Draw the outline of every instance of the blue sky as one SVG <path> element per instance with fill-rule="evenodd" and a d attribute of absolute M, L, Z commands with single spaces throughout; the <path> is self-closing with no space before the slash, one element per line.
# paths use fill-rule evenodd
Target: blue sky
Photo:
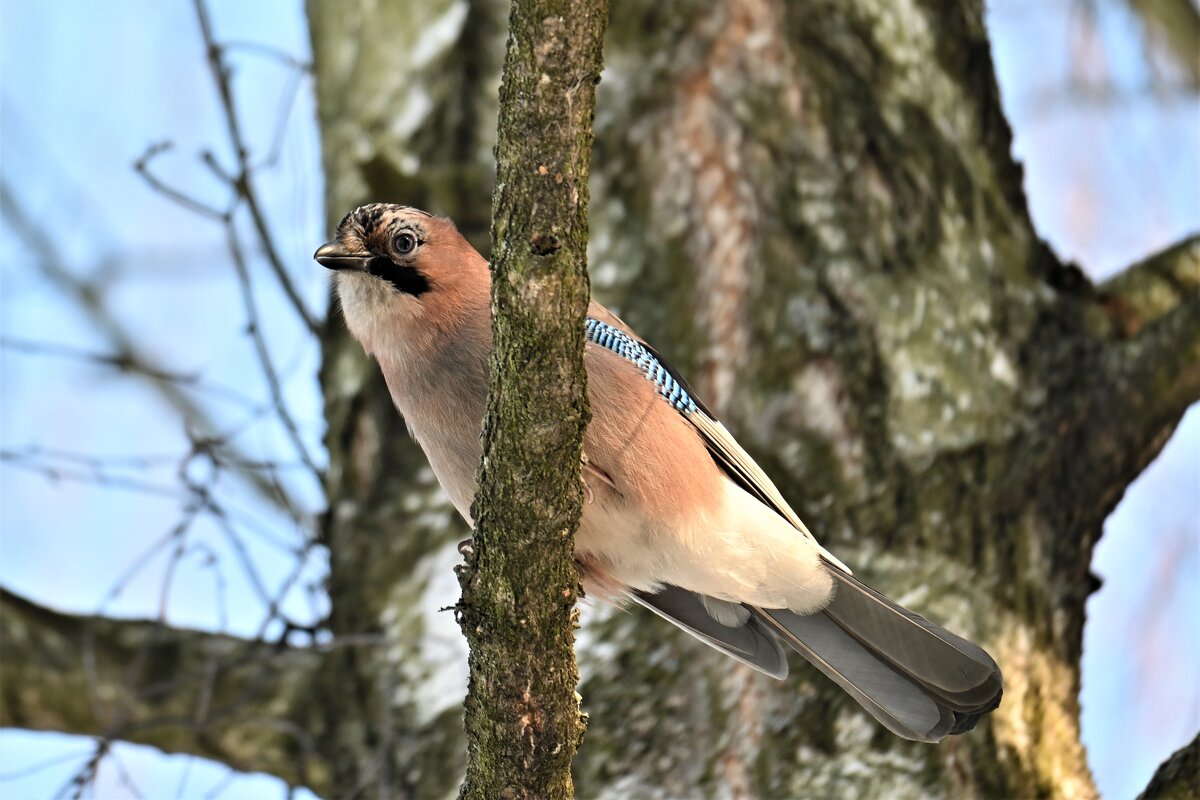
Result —
<path fill-rule="evenodd" d="M 221 430 L 239 430 L 234 441 L 250 455 L 288 462 L 280 477 L 308 512 L 320 509 L 320 489 L 301 469 L 279 423 L 254 412 L 267 395 L 246 340 L 240 302 L 220 228 L 162 199 L 130 167 L 151 143 L 170 140 L 174 148 L 155 163 L 163 176 L 219 203 L 223 191 L 195 156 L 208 147 L 226 160 L 219 110 L 188 2 L 3 2 L 0 6 L 0 168 L 29 216 L 48 226 L 63 263 L 78 276 L 102 276 L 106 304 L 151 354 L 220 387 L 204 399 Z M 1200 227 L 1200 120 L 1195 99 L 1162 101 L 1151 92 L 1139 28 L 1120 2 L 1100 2 L 1094 38 L 1080 37 L 1077 3 L 994 2 L 989 18 L 1002 89 L 1038 230 L 1060 253 L 1100 278 Z M 1200 631 L 1189 609 L 1200 608 L 1200 414 L 1193 410 L 1157 463 L 1141 477 L 1109 521 L 1093 567 L 1106 581 L 1089 605 L 1083 688 L 1084 736 L 1098 783 L 1107 798 L 1129 797 L 1141 789 L 1156 764 L 1200 728 Z M 262 621 L 262 605 L 233 545 L 211 519 L 198 519 L 164 602 L 165 552 L 110 597 L 115 579 L 180 519 L 180 499 L 45 477 L 7 462 L 0 465 L 0 585 L 65 610 L 137 615 L 164 613 L 170 622 L 250 635 Z M 141 478 L 172 485 L 188 435 L 154 389 L 71 358 L 33 356 L 8 348 L 0 353 L 0 447 L 40 458 L 56 449 L 98 456 L 163 455 Z M 310 88 L 305 82 L 296 97 L 277 167 L 259 182 L 288 266 L 310 309 L 323 310 L 327 278 L 309 260 L 315 244 L 324 241 L 319 153 Z M 1 335 L 102 352 L 108 335 L 33 271 L 23 268 L 22 241 L 5 222 L 0 279 Z M 320 455 L 320 399 L 315 376 L 318 353 L 270 279 L 256 283 L 264 329 L 309 450 Z M 5 730 L 0 735 L 0 793 L 13 797 L 51 797 L 88 756 L 86 739 Z M 271 536 L 247 536 L 244 544 L 268 591 L 277 589 L 305 532 L 226 473 L 216 486 L 224 503 Z M 212 2 L 219 38 L 270 45 L 305 60 L 308 48 L 302 2 Z M 238 103 L 253 149 L 268 150 L 292 71 L 248 48 L 236 52 Z M 227 777 L 224 767 L 124 745 L 115 752 L 143 796 L 204 796 Z M 322 613 L 320 558 L 312 555 L 301 580 L 285 597 L 288 614 L 302 622 Z M 217 793 L 223 797 L 283 797 L 283 785 L 265 776 L 236 776 Z M 1082 102 L 1064 90 L 1079 75 L 1119 88 L 1116 102 Z M 99 797 L 132 797 L 114 760 L 100 771 Z M 29 775 L 13 776 L 57 756 L 66 760 Z M 204 462 L 186 464 L 204 479 Z"/>

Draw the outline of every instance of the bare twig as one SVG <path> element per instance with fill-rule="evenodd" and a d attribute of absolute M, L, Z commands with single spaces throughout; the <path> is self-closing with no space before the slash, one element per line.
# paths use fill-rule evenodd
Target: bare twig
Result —
<path fill-rule="evenodd" d="M 57 798 L 70 796 L 73 800 L 78 800 L 83 797 L 85 791 L 94 781 L 100 764 L 109 751 L 112 742 L 106 739 L 98 740 L 91 756 L 84 764 L 54 796 Z"/>
<path fill-rule="evenodd" d="M 183 517 L 172 531 L 170 538 L 175 545 L 169 557 L 167 566 L 161 582 L 159 602 L 158 621 L 166 624 L 170 589 L 172 584 L 175 570 L 178 564 L 183 557 L 187 546 L 187 534 L 196 515 L 197 507 L 187 509 Z"/>
<path fill-rule="evenodd" d="M 249 582 L 261 602 L 268 607 L 267 615 L 269 619 L 275 610 L 272 595 L 267 589 L 263 580 L 240 535 L 231 524 L 220 508 L 210 503 L 208 509 L 211 517 L 216 521 L 218 529 L 223 533 L 238 559 Z"/>
<path fill-rule="evenodd" d="M 24 768 L 0 774 L 0 782 L 6 782 L 21 779 L 61 764 L 81 758 L 83 755 L 93 753 L 90 747 L 86 749 L 73 750 L 33 764 Z"/>
<path fill-rule="evenodd" d="M 237 162 L 237 173 L 232 183 L 249 212 L 266 258 L 281 287 L 298 315 L 310 331 L 317 335 L 320 328 L 319 322 L 306 307 L 284 265 L 274 241 L 252 182 L 252 169 L 249 150 L 243 134 L 233 95 L 229 71 L 224 61 L 222 46 L 216 41 L 205 0 L 194 0 L 194 6 L 204 43 L 210 68 L 219 96 L 229 139 Z"/>
<path fill-rule="evenodd" d="M 185 797 L 185 793 L 193 764 L 195 759 L 191 757 L 187 758 L 178 783 L 176 791 L 176 800 L 181 800 Z"/>
<path fill-rule="evenodd" d="M 105 355 L 126 366 L 124 371 L 144 375 L 166 375 L 174 373 L 160 366 L 140 347 L 119 316 L 111 311 L 102 292 L 90 283 L 78 277 L 66 268 L 52 237 L 35 224 L 6 180 L 0 175 L 0 209 L 9 227 L 25 244 L 47 278 L 84 313 L 89 323 L 99 330 L 108 347 Z M 202 436 L 212 437 L 218 427 L 211 414 L 189 394 L 190 385 L 174 380 L 156 380 L 154 384 L 165 401 Z M 238 468 L 238 474 L 266 500 L 281 507 L 298 520 L 302 516 L 291 496 L 253 470 Z M 253 460 L 236 456 L 229 459 L 229 464 L 249 463 Z M 232 440 L 234 433 L 219 437 L 224 443 Z"/>
<path fill-rule="evenodd" d="M 246 331 L 267 386 L 268 402 L 262 404 L 233 390 L 205 382 L 200 375 L 160 368 L 109 311 L 100 281 L 82 279 L 64 266 L 51 236 L 33 224 L 6 183 L 0 182 L 0 198 L 7 221 L 38 258 L 44 272 L 105 333 L 106 347 L 96 350 L 14 338 L 0 341 L 0 348 L 33 356 L 65 358 L 144 377 L 154 382 L 184 419 L 191 447 L 181 456 L 96 456 L 35 446 L 0 451 L 0 461 L 54 479 L 71 479 L 176 498 L 182 503 L 182 517 L 119 577 L 101 604 L 102 611 L 146 566 L 168 553 L 159 588 L 158 623 L 123 623 L 98 617 L 74 619 L 15 600 L 1 591 L 7 624 L 15 609 L 25 628 L 35 622 L 83 633 L 61 638 L 66 644 L 83 638 L 82 661 L 68 680 L 86 696 L 82 725 L 73 720 L 70 730 L 97 736 L 92 753 L 59 794 L 77 798 L 94 789 L 95 778 L 117 739 L 159 742 L 149 731 L 161 727 L 190 727 L 196 736 L 188 751 L 218 757 L 239 734 L 231 729 L 250 726 L 272 730 L 294 741 L 270 752 L 277 764 L 262 767 L 295 782 L 303 777 L 307 761 L 320 759 L 303 725 L 278 716 L 265 694 L 300 690 L 294 681 L 287 687 L 269 686 L 283 668 L 311 672 L 317 654 L 338 646 L 374 646 L 378 641 L 318 641 L 320 630 L 289 620 L 281 609 L 307 570 L 316 542 L 306 535 L 297 543 L 284 541 L 247 514 L 231 508 L 217 496 L 219 476 L 228 471 L 249 480 L 257 491 L 289 514 L 299 528 L 308 521 L 280 479 L 285 470 L 300 470 L 320 484 L 322 475 L 284 398 L 283 382 L 263 332 L 247 253 L 260 251 L 295 312 L 309 331 L 316 333 L 320 322 L 309 312 L 285 267 L 253 183 L 254 171 L 275 165 L 282 151 L 291 109 L 310 66 L 275 49 L 244 42 L 217 44 L 204 0 L 194 4 L 236 165 L 224 169 L 213 153 L 201 153 L 201 160 L 229 193 L 224 209 L 158 177 L 153 162 L 171 148 L 169 141 L 150 146 L 134 163 L 134 170 L 162 197 L 223 226 L 246 317 Z M 196 554 L 213 573 L 221 628 L 228 624 L 221 558 L 211 546 L 188 540 L 193 523 L 202 516 L 212 518 L 265 610 L 255 638 L 249 641 L 176 630 L 165 625 L 174 576 L 184 559 Z M 226 55 L 230 48 L 274 59 L 290 70 L 280 101 L 279 117 L 266 158 L 253 164 L 238 115 Z M 234 439 L 267 412 L 279 419 L 296 453 L 295 460 L 249 457 L 234 446 Z M 273 591 L 266 583 L 243 537 L 249 532 L 293 557 L 292 569 Z M 223 433 L 190 392 L 215 394 L 250 410 L 247 418 Z M 170 679 L 149 681 L 152 666 L 163 660 L 165 647 L 174 667 Z M 286 645 L 290 633 L 307 631 L 312 645 L 305 654 Z M 253 225 L 254 237 L 246 244 L 238 236 L 238 224 L 243 207 Z M 119 759 L 110 758 L 120 780 L 135 795 L 140 794 Z M 6 676 L 15 668 L 34 680 L 26 664 L 0 656 Z M 175 463 L 174 482 L 155 482 L 151 476 Z M 23 706 L 0 703 L 0 720 Z M 264 638 L 283 623 L 278 643 Z"/>
<path fill-rule="evenodd" d="M 223 222 L 229 219 L 232 210 L 219 210 L 169 185 L 157 178 L 150 169 L 150 162 L 173 147 L 171 142 L 165 141 L 151 145 L 147 149 L 134 163 L 134 169 L 155 190 L 188 210 L 210 219 Z"/>
<path fill-rule="evenodd" d="M 321 478 L 321 472 L 309 453 L 304 443 L 298 427 L 287 406 L 276 369 L 262 333 L 260 321 L 249 272 L 235 226 L 228 224 L 227 229 L 230 254 L 240 286 L 247 322 L 247 330 L 254 344 L 260 366 L 279 419 L 284 426 L 299 457 L 312 473 L 314 478 L 319 482 Z"/>
<path fill-rule="evenodd" d="M 184 497 L 183 493 L 178 487 L 150 482 L 127 476 L 114 476 L 100 469 L 77 469 L 67 468 L 40 461 L 29 453 L 11 450 L 0 450 L 0 461 L 13 467 L 38 474 L 53 482 L 68 481 L 84 483 L 166 497 Z"/>
<path fill-rule="evenodd" d="M 282 92 L 276 117 L 276 127 L 271 139 L 271 144 L 266 157 L 254 168 L 259 169 L 269 169 L 276 165 L 282 153 L 283 145 L 288 123 L 300 88 L 305 77 L 304 73 L 294 71 L 290 76 Z"/>
<path fill-rule="evenodd" d="M 220 566 L 220 558 L 216 551 L 202 543 L 194 543 L 189 547 L 188 554 L 195 553 L 203 558 L 202 567 L 210 570 L 213 574 L 218 614 L 218 630 L 225 633 L 228 629 L 228 612 L 226 598 L 226 582 Z"/>
<path fill-rule="evenodd" d="M 273 60 L 302 74 L 311 74 L 314 66 L 309 62 L 298 59 L 281 49 L 257 42 L 241 40 L 226 40 L 223 45 L 225 52 L 244 52 L 261 56 Z"/>
<path fill-rule="evenodd" d="M 16 352 L 31 356 L 59 358 L 93 364 L 159 382 L 169 382 L 217 397 L 245 407 L 253 407 L 255 402 L 243 394 L 229 387 L 203 380 L 198 374 L 176 372 L 156 367 L 135 358 L 132 353 L 126 352 L 113 354 L 98 352 L 56 343 L 9 337 L 0 337 L 0 349 Z"/>
<path fill-rule="evenodd" d="M 109 756 L 109 760 L 117 770 L 119 784 L 128 790 L 137 800 L 141 800 L 144 796 L 137 786 L 121 758 L 114 752 L 110 752 Z"/>

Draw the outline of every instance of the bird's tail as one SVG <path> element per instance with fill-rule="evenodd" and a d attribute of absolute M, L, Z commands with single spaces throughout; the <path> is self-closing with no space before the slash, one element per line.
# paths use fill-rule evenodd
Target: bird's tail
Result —
<path fill-rule="evenodd" d="M 999 705 L 1004 683 L 997 664 L 983 649 L 904 608 L 832 565 L 829 569 L 838 585 L 834 600 L 821 612 L 803 617 L 787 610 L 754 608 L 753 613 L 789 645 L 849 693 L 886 728 L 912 741 L 937 742 L 947 735 L 963 733 L 973 728 L 982 717 Z"/>

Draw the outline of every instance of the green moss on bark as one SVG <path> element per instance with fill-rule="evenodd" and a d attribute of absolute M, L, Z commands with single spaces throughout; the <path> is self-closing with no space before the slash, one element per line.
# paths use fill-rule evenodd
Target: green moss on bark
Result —
<path fill-rule="evenodd" d="M 570 765 L 585 728 L 578 700 L 574 639 L 579 582 L 572 549 L 583 503 L 580 470 L 583 434 L 588 421 L 582 327 L 590 295 L 586 266 L 588 181 L 592 140 L 592 115 L 607 13 L 605 2 L 584 3 L 567 0 L 518 0 L 513 4 L 500 100 L 497 185 L 493 202 L 493 349 L 490 362 L 490 389 L 483 431 L 484 454 L 472 516 L 476 524 L 474 551 L 460 574 L 463 591 L 457 614 L 471 648 L 466 717 L 468 756 L 463 798 L 566 798 L 574 795 Z"/>

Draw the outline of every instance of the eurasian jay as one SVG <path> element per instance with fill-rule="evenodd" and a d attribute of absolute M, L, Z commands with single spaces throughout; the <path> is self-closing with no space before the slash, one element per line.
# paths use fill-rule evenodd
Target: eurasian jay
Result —
<path fill-rule="evenodd" d="M 585 361 L 592 419 L 585 436 L 583 475 L 588 495 L 574 545 L 585 591 L 639 603 L 715 648 L 777 679 L 789 672 L 783 644 L 790 646 L 843 688 L 883 725 L 904 738 L 931 743 L 969 730 L 1001 701 L 1002 675 L 985 650 L 902 607 L 852 577 L 850 570 L 819 544 L 767 476 L 655 350 L 611 312 L 593 300 L 587 316 Z M 468 522 L 482 450 L 480 434 L 488 386 L 488 360 L 491 341 L 489 266 L 448 220 L 400 205 L 372 204 L 353 210 L 338 226 L 336 238 L 316 251 L 315 260 L 335 271 L 336 290 L 349 331 L 379 363 L 393 400 L 453 505 Z"/>

